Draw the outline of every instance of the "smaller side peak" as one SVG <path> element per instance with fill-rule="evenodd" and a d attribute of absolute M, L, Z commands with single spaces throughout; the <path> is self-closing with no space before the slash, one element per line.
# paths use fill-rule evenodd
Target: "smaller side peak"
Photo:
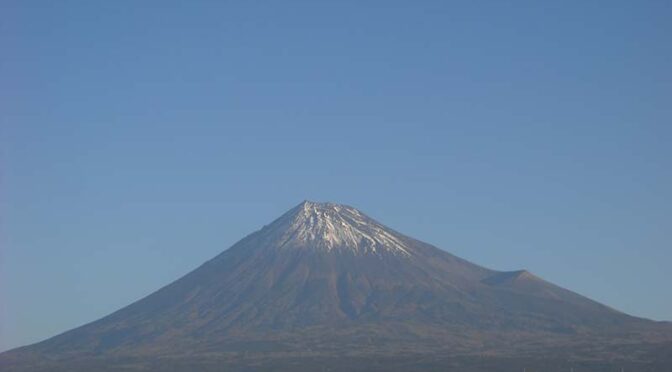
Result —
<path fill-rule="evenodd" d="M 520 270 L 516 272 L 518 278 L 536 278 L 536 276 L 534 274 L 527 270 Z"/>
<path fill-rule="evenodd" d="M 539 279 L 535 275 L 530 272 L 526 270 L 518 270 L 514 271 L 499 272 L 483 280 L 482 282 L 489 285 L 502 285 L 520 281 L 535 280 Z"/>

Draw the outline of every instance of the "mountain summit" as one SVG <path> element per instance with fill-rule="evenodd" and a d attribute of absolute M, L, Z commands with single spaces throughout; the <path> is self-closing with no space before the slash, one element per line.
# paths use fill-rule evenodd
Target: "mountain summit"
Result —
<path fill-rule="evenodd" d="M 547 371 L 566 371 L 568 366 L 583 365 L 595 370 L 628 364 L 630 371 L 657 367 L 672 345 L 672 330 L 669 325 L 629 316 L 546 281 L 525 270 L 499 271 L 485 268 L 390 229 L 350 206 L 305 201 L 185 276 L 146 297 L 110 315 L 37 344 L 0 354 L 2 371 L 115 371 L 328 370 L 405 370 L 458 368 L 464 371 L 493 371 L 522 366 L 542 366 Z"/>
<path fill-rule="evenodd" d="M 333 203 L 320 203 L 305 201 L 292 209 L 265 229 L 261 233 L 277 234 L 272 238 L 281 245 L 277 248 L 285 247 L 289 248 L 346 251 L 357 255 L 362 254 L 379 254 L 386 253 L 408 255 L 410 254 L 404 244 L 383 226 L 354 208 Z"/>

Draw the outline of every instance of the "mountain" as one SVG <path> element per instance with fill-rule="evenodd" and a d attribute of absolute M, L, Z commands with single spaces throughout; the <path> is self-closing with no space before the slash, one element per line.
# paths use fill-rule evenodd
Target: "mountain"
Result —
<path fill-rule="evenodd" d="M 485 268 L 392 230 L 354 208 L 344 205 L 306 201 L 178 280 L 144 298 L 104 318 L 39 343 L 0 354 L 1 371 L 101 371 L 372 370 L 437 370 L 488 371 L 541 368 L 550 371 L 580 367 L 596 371 L 625 367 L 631 370 L 672 370 L 672 328 L 670 324 L 633 317 L 548 282 L 525 270 L 505 272 Z"/>

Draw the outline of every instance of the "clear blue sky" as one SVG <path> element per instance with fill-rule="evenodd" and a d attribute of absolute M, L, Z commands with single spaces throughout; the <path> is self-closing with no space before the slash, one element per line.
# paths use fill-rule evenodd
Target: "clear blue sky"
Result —
<path fill-rule="evenodd" d="M 1 149 L 0 350 L 37 341 L 106 315 L 174 280 L 305 199 L 351 204 L 390 226 L 480 264 L 501 270 L 527 269 L 551 281 L 635 315 L 672 321 L 672 3 L 668 1 L 457 2 L 437 1 L 270 1 L 2 1 L 0 7 L 0 143 Z"/>

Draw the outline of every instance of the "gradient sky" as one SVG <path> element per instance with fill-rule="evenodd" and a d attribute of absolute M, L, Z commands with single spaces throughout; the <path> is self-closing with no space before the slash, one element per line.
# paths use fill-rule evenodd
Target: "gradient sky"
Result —
<path fill-rule="evenodd" d="M 1 149 L 0 350 L 35 342 L 108 314 L 174 280 L 305 199 L 350 204 L 391 227 L 490 268 L 508 270 L 525 268 L 548 280 L 635 315 L 672 321 L 672 1 L 455 2 L 441 1 L 268 1 L 0 1 L 0 143 Z"/>

